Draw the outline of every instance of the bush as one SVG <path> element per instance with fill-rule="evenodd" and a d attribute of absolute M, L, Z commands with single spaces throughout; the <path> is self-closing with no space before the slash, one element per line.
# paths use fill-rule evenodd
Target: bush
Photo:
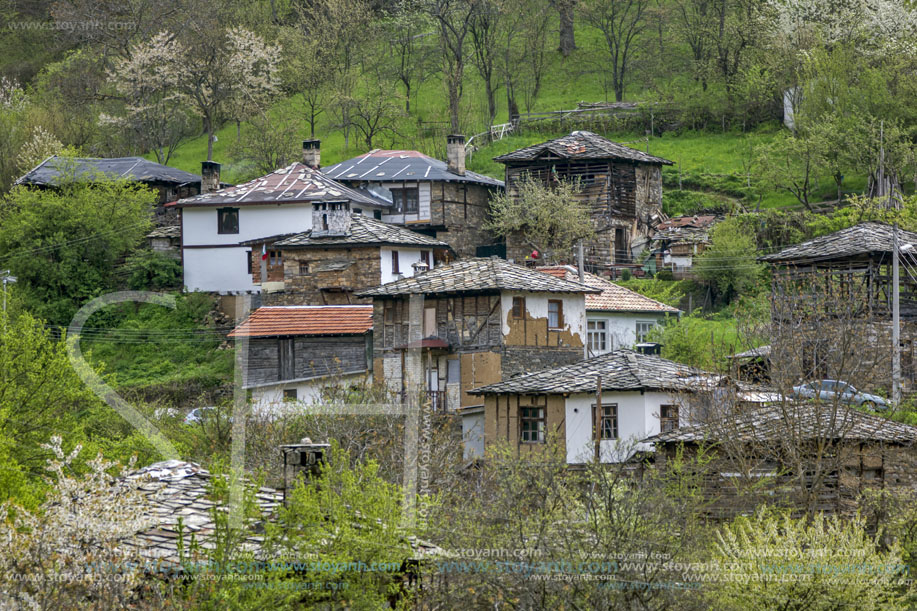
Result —
<path fill-rule="evenodd" d="M 151 290 L 156 291 L 181 288 L 182 280 L 182 268 L 179 260 L 160 252 L 144 249 L 133 253 L 125 262 L 124 269 L 128 276 L 127 285 L 132 290 Z"/>
<path fill-rule="evenodd" d="M 672 270 L 668 269 L 661 269 L 655 274 L 654 278 L 661 281 L 674 281 L 674 274 Z"/>

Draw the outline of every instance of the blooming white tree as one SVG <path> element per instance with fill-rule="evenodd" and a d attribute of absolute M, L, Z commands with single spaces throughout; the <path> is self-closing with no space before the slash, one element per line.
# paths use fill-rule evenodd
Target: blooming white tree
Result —
<path fill-rule="evenodd" d="M 227 72 L 232 79 L 232 91 L 227 103 L 227 113 L 236 122 L 238 138 L 241 122 L 267 109 L 274 97 L 278 94 L 280 82 L 278 61 L 281 54 L 280 47 L 267 43 L 259 36 L 243 28 L 233 27 L 227 31 Z"/>

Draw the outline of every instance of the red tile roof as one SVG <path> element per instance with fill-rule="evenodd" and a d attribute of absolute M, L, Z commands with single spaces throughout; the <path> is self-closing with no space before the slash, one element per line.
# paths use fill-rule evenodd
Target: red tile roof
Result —
<path fill-rule="evenodd" d="M 341 306 L 276 306 L 259 308 L 229 334 L 229 337 L 260 337 L 314 335 L 357 335 L 369 332 L 372 328 L 372 319 L 373 307 L 369 305 L 343 305 Z"/>
<path fill-rule="evenodd" d="M 620 286 L 590 273 L 584 273 L 584 284 L 603 291 L 597 294 L 586 294 L 585 306 L 587 311 L 657 312 L 678 313 L 678 309 L 647 297 L 629 289 Z M 535 269 L 561 279 L 578 282 L 578 273 L 568 266 L 543 266 Z"/>

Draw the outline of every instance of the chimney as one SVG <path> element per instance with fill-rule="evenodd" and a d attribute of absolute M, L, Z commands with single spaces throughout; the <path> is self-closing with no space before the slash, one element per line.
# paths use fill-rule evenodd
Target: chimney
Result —
<path fill-rule="evenodd" d="M 304 479 L 309 479 L 318 476 L 325 461 L 330 444 L 314 443 L 306 436 L 299 443 L 282 445 L 280 447 L 283 457 L 284 504 L 286 504 L 288 490 L 292 490 L 296 484 L 297 477 L 302 474 Z"/>
<path fill-rule="evenodd" d="M 314 169 L 320 169 L 320 140 L 316 139 L 312 139 L 310 140 L 304 140 L 302 144 L 303 154 L 302 152 L 303 163 L 308 166 Z"/>
<path fill-rule="evenodd" d="M 220 186 L 220 170 L 221 166 L 219 163 L 211 161 L 204 161 L 202 164 L 201 178 L 202 176 L 201 187 L 201 193 L 210 193 L 219 190 Z"/>
<path fill-rule="evenodd" d="M 447 163 L 449 171 L 461 176 L 465 175 L 465 135 L 452 134 L 447 136 Z"/>
<path fill-rule="evenodd" d="M 349 202 L 322 202 L 313 204 L 312 228 L 311 237 L 344 236 L 349 235 L 352 222 L 352 215 Z"/>

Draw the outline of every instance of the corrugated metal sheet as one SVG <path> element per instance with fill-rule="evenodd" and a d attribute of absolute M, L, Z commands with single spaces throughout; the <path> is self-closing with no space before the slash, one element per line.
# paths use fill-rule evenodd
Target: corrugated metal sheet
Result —
<path fill-rule="evenodd" d="M 463 176 L 449 171 L 447 163 L 412 150 L 387 150 L 375 149 L 367 153 L 321 170 L 327 175 L 337 180 L 369 182 L 407 182 L 440 181 L 477 183 L 489 186 L 502 187 L 503 181 L 467 170 Z"/>
<path fill-rule="evenodd" d="M 159 182 L 179 184 L 200 183 L 200 176 L 138 157 L 106 158 L 75 158 L 51 156 L 19 179 L 14 184 L 21 185 L 52 186 L 59 184 L 63 176 L 82 180 L 102 176 L 111 179 L 125 178 L 141 182 Z"/>

